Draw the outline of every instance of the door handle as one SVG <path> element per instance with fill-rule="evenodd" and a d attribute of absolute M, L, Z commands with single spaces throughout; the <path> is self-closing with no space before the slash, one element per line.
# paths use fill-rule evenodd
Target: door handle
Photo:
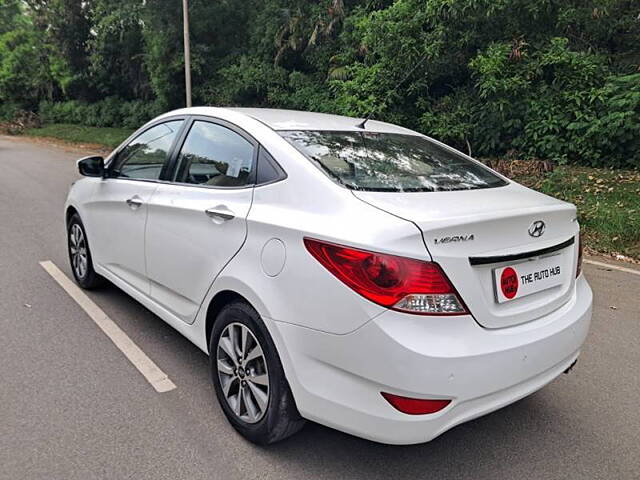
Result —
<path fill-rule="evenodd" d="M 215 220 L 216 219 L 226 221 L 235 218 L 235 214 L 224 205 L 220 205 L 215 207 L 211 208 L 205 210 L 205 214 L 209 217 Z"/>
<path fill-rule="evenodd" d="M 133 209 L 135 210 L 136 209 L 140 207 L 143 203 L 142 199 L 136 195 L 134 195 L 134 196 L 126 200 L 127 205 Z"/>

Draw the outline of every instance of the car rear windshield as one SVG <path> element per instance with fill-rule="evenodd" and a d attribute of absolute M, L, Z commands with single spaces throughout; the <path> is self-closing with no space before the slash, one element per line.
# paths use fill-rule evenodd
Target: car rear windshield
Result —
<path fill-rule="evenodd" d="M 348 188 L 356 190 L 379 191 L 439 191 L 462 190 L 497 187 L 508 183 L 484 167 L 424 137 L 409 135 L 385 133 L 314 131 L 281 131 L 280 134 L 296 148 L 322 168 L 331 178 Z"/>

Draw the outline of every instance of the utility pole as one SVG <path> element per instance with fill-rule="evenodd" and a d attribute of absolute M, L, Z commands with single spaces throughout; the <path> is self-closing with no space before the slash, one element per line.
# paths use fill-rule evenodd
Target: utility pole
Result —
<path fill-rule="evenodd" d="M 189 26 L 188 5 L 188 0 L 183 0 L 183 21 L 184 43 L 184 52 L 185 74 L 186 105 L 188 107 L 192 107 L 191 88 L 190 54 Z"/>

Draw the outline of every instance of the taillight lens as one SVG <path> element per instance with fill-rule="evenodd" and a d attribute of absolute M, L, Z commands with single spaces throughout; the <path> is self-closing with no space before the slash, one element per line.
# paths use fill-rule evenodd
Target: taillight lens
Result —
<path fill-rule="evenodd" d="M 578 249 L 578 255 L 576 273 L 576 279 L 582 273 L 583 253 L 583 246 L 582 235 L 579 234 Z"/>
<path fill-rule="evenodd" d="M 369 300 L 382 306 L 409 313 L 429 315 L 459 315 L 468 313 L 467 309 L 452 285 L 438 264 L 403 257 L 372 252 L 306 238 L 304 242 L 307 249 L 327 270 L 356 292 Z"/>

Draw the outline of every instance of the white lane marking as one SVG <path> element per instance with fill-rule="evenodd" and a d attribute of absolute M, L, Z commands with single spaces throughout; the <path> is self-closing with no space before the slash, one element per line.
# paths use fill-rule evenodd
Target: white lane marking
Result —
<path fill-rule="evenodd" d="M 632 268 L 623 267 L 593 260 L 585 259 L 584 262 L 590 264 L 615 270 L 633 274 L 640 275 L 640 270 L 630 269 Z"/>
<path fill-rule="evenodd" d="M 87 314 L 149 382 L 158 393 L 172 391 L 176 386 L 160 368 L 138 347 L 114 321 L 110 319 L 102 309 L 98 306 L 51 261 L 41 261 L 40 264 L 51 276 Z"/>

